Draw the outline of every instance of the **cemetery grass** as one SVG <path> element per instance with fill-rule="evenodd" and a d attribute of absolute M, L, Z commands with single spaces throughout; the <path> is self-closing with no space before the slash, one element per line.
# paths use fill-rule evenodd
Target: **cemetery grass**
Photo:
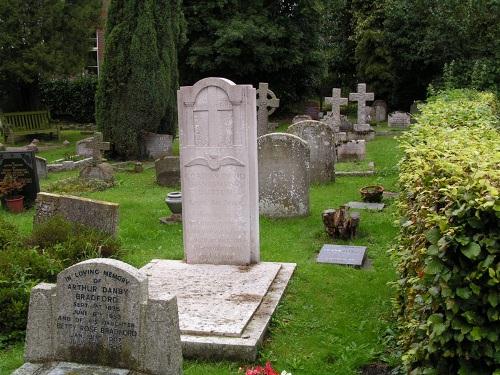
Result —
<path fill-rule="evenodd" d="M 365 185 L 382 184 L 387 190 L 396 191 L 397 165 L 400 156 L 396 139 L 389 137 L 378 137 L 367 144 L 367 160 L 375 162 L 377 175 L 365 177 L 339 177 L 335 183 L 311 187 L 311 216 L 304 218 L 275 220 L 260 218 L 261 257 L 263 261 L 290 262 L 298 264 L 285 295 L 272 320 L 269 333 L 259 354 L 258 364 L 270 360 L 278 371 L 286 370 L 294 375 L 358 374 L 363 365 L 374 362 L 388 362 L 395 366 L 397 359 L 388 343 L 392 326 L 392 312 L 391 299 L 394 293 L 388 283 L 396 279 L 395 272 L 387 252 L 397 232 L 394 201 L 386 200 L 387 208 L 382 212 L 362 212 L 358 237 L 354 241 L 334 242 L 368 246 L 368 255 L 372 264 L 371 268 L 359 269 L 315 263 L 315 258 L 322 245 L 333 241 L 325 234 L 320 214 L 324 209 L 333 208 L 352 200 L 360 200 L 358 190 Z M 183 259 L 182 225 L 160 225 L 158 219 L 169 214 L 164 201 L 167 192 L 175 190 L 160 187 L 155 183 L 154 168 L 139 174 L 123 172 L 117 174 L 117 186 L 105 191 L 80 194 L 88 197 L 120 203 L 120 238 L 123 250 L 119 258 L 137 267 L 142 267 L 154 258 Z M 184 360 L 185 375 L 206 374 L 237 374 L 239 368 L 252 364 L 219 361 L 209 362 Z M 6 375 L 22 364 L 23 343 L 21 342 L 0 353 L 0 375 Z M 2 210 L 0 216 L 16 223 L 25 234 L 32 230 L 33 210 L 17 215 L 11 215 Z M 42 183 L 42 188 L 52 181 L 78 174 L 73 171 L 53 175 Z"/>

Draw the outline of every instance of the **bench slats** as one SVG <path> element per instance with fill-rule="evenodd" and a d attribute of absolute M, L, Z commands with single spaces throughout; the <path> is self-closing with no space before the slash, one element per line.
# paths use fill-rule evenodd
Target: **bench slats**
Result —
<path fill-rule="evenodd" d="M 30 112 L 0 113 L 0 118 L 4 128 L 4 134 L 5 138 L 9 137 L 15 137 L 15 135 L 40 134 L 41 133 L 55 133 L 59 137 L 59 126 L 50 123 L 50 115 L 48 111 L 32 111 Z"/>

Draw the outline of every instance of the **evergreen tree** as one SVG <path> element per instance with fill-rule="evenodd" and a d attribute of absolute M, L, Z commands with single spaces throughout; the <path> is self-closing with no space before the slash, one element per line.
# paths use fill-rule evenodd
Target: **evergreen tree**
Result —
<path fill-rule="evenodd" d="M 105 138 L 113 143 L 115 155 L 125 158 L 144 158 L 143 137 L 145 132 L 164 133 L 174 134 L 176 127 L 176 92 L 178 84 L 177 49 L 182 37 L 183 17 L 179 0 L 111 0 L 106 28 L 106 45 L 105 56 L 96 97 L 96 119 L 98 127 L 103 133 Z"/>

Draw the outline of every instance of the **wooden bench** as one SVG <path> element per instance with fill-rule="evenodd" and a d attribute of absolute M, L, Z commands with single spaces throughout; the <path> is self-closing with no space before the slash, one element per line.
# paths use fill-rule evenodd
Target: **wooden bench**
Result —
<path fill-rule="evenodd" d="M 47 111 L 34 111 L 30 112 L 0 113 L 0 124 L 6 143 L 14 143 L 17 136 L 23 136 L 41 134 L 57 135 L 58 140 L 60 131 L 59 126 L 50 123 L 50 113 Z"/>

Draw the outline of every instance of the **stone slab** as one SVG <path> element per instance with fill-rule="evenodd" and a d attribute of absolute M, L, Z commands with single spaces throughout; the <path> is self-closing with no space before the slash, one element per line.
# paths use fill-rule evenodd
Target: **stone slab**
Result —
<path fill-rule="evenodd" d="M 318 263 L 328 263 L 346 265 L 356 266 L 358 267 L 362 265 L 365 259 L 366 253 L 366 246 L 360 246 L 336 245 L 325 244 L 318 255 L 317 260 Z"/>
<path fill-rule="evenodd" d="M 297 265 L 290 263 L 261 263 L 249 267 L 210 265 L 188 265 L 181 261 L 161 260 L 154 260 L 141 269 L 149 276 L 150 298 L 164 298 L 164 277 L 167 283 L 174 282 L 182 287 L 181 293 L 177 294 L 180 327 L 202 326 L 206 318 L 198 315 L 198 312 L 210 308 L 214 311 L 208 311 L 214 319 L 226 328 L 231 327 L 225 319 L 230 318 L 239 320 L 233 327 L 240 327 L 245 325 L 239 336 L 230 336 L 214 332 L 186 333 L 181 331 L 181 339 L 184 358 L 241 360 L 246 361 L 254 361 L 272 316 Z M 270 279 L 265 273 L 277 269 L 277 273 L 267 288 L 266 292 L 262 293 Z M 237 317 L 233 311 L 228 310 L 229 305 L 243 313 L 245 317 Z M 178 271 L 185 267 L 194 269 L 183 274 Z M 263 273 L 266 282 L 259 280 L 258 275 Z M 248 320 L 248 309 L 253 309 L 257 306 Z M 191 280 L 191 275 L 194 271 L 198 280 Z M 224 269 L 223 277 L 215 271 Z M 171 272 L 175 272 L 178 280 L 174 278 Z M 206 306 L 203 301 L 209 301 L 210 305 Z M 201 277 L 206 281 L 200 284 Z M 183 284 L 190 284 L 189 288 Z M 222 331 L 216 327 L 215 331 Z M 199 298 L 204 295 L 208 297 Z M 205 325 L 204 329 L 210 327 Z"/>
<path fill-rule="evenodd" d="M 369 210 L 380 211 L 385 207 L 385 203 L 376 203 L 364 202 L 352 201 L 347 203 L 347 206 L 353 209 Z"/>
<path fill-rule="evenodd" d="M 88 365 L 69 362 L 55 362 L 47 364 L 25 363 L 22 367 L 16 370 L 12 375 L 90 375 L 128 375 L 133 373 L 138 375 L 142 373 L 135 372 L 125 369 L 119 369 L 102 366 Z"/>

